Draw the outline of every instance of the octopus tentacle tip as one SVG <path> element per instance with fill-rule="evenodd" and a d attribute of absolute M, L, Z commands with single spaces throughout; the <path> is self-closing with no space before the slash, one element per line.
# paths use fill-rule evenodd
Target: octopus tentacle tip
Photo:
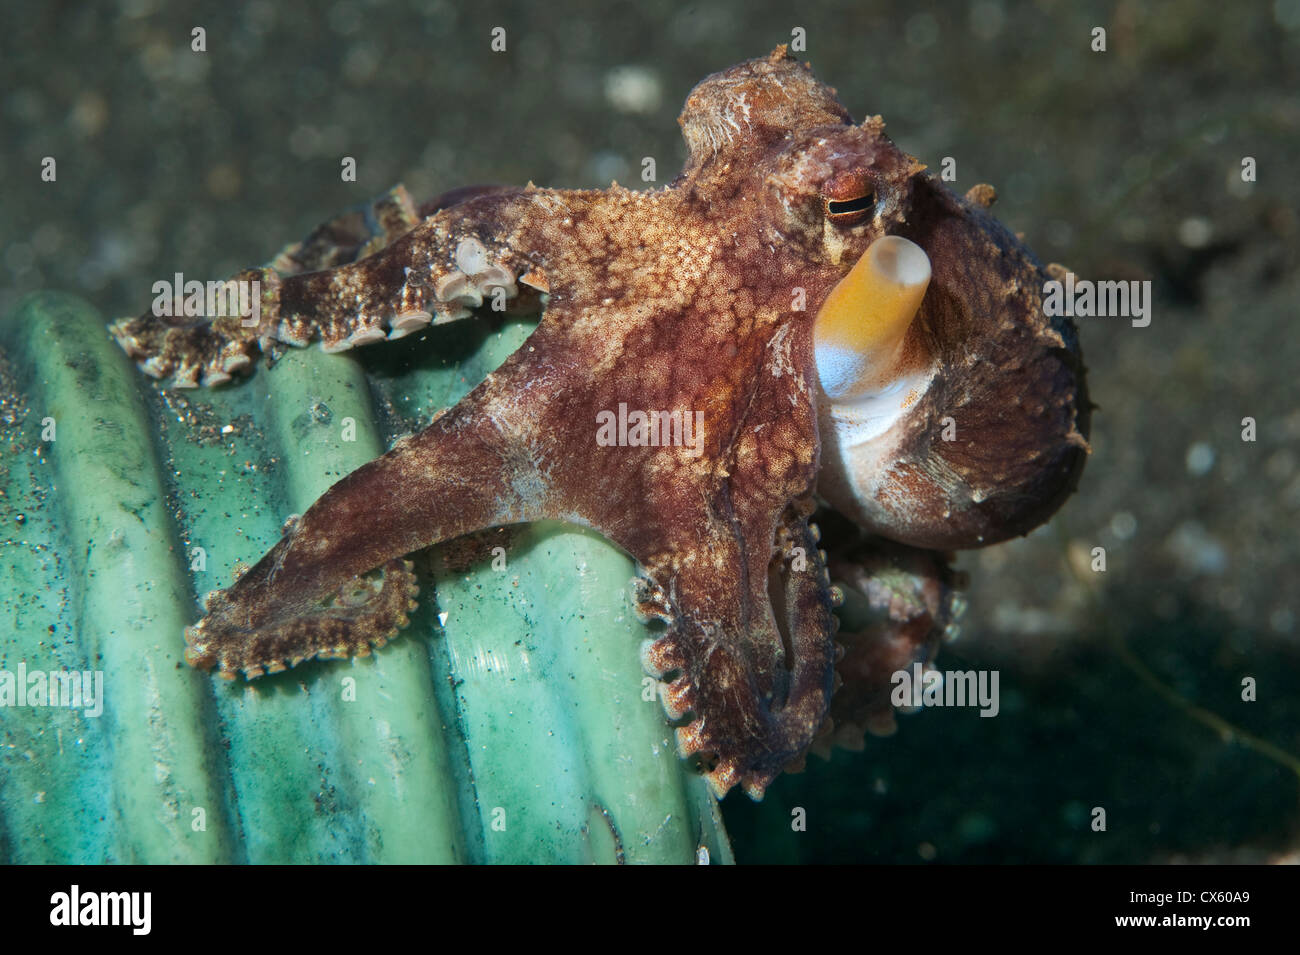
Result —
<path fill-rule="evenodd" d="M 897 370 L 905 337 L 918 311 L 932 275 L 929 257 L 919 245 L 899 236 L 889 235 L 876 239 L 844 278 L 829 292 L 818 314 L 815 325 L 815 357 L 822 388 L 830 399 L 849 399 L 888 384 Z"/>

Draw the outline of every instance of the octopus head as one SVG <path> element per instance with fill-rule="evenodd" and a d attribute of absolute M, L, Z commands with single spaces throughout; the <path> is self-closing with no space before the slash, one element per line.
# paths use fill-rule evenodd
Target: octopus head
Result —
<path fill-rule="evenodd" d="M 887 138 L 878 115 L 856 126 L 830 89 L 780 47 L 771 55 L 711 76 L 693 90 L 680 120 L 691 152 L 688 173 L 699 196 L 732 209 L 741 196 L 748 224 L 761 224 L 748 269 L 755 284 L 784 267 L 807 292 L 805 355 L 816 379 L 821 463 L 818 487 L 821 497 L 871 531 L 908 545 L 942 549 L 981 546 L 1027 532 L 1048 518 L 1074 487 L 1087 452 L 1088 402 L 1077 338 L 1070 320 L 1046 315 L 1043 303 L 1048 273 L 1023 245 L 987 212 L 995 193 L 981 184 L 961 198 Z"/>
<path fill-rule="evenodd" d="M 994 191 L 979 185 L 962 199 L 885 141 L 877 120 L 859 128 L 871 143 L 860 165 L 837 169 L 822 179 L 822 249 L 839 276 L 820 299 L 812 327 L 822 459 L 818 490 L 831 504 L 874 533 L 913 546 L 944 549 L 981 546 L 1024 533 L 1046 520 L 1073 490 L 1086 456 L 1089 406 L 1076 333 L 1068 319 L 1046 315 L 1042 302 L 1050 276 L 1021 243 L 986 212 Z M 842 146 L 855 137 L 842 133 Z"/>

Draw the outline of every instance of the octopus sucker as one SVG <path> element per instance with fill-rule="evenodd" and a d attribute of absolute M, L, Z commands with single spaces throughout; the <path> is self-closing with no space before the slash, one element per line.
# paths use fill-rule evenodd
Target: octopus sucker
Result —
<path fill-rule="evenodd" d="M 419 310 L 403 312 L 395 316 L 390 323 L 390 330 L 387 336 L 389 340 L 399 339 L 419 330 L 433 322 L 433 315 L 427 311 Z"/>
<path fill-rule="evenodd" d="M 660 683 L 660 696 L 662 705 L 666 715 L 671 721 L 678 721 L 694 709 L 695 701 L 695 696 L 689 680 L 679 679 L 669 683 Z"/>
<path fill-rule="evenodd" d="M 886 137 L 879 116 L 856 125 L 831 89 L 781 48 L 700 81 L 678 119 L 690 153 L 681 177 L 653 192 L 469 186 L 418 204 L 399 186 L 365 207 L 339 215 L 240 280 L 259 282 L 258 315 L 178 318 L 143 315 L 110 326 L 125 351 L 149 375 L 183 386 L 226 384 L 287 344 L 348 352 L 491 311 L 542 312 L 527 342 L 458 403 L 329 489 L 245 575 L 207 600 L 204 617 L 186 631 L 190 664 L 251 679 L 311 660 L 367 655 L 398 635 L 415 606 L 416 586 L 406 555 L 439 542 L 512 523 L 564 519 L 599 532 L 637 560 L 636 615 L 662 629 L 640 648 L 680 747 L 720 797 L 737 786 L 757 800 L 781 773 L 834 744 L 860 748 L 864 733 L 892 725 L 894 713 L 880 694 L 892 667 L 927 662 L 955 623 L 959 602 L 945 552 L 1022 535 L 1049 517 L 1075 487 L 1086 453 L 1089 406 L 1077 338 L 1068 318 L 1045 316 L 1040 293 L 1048 272 L 989 212 L 990 186 L 958 197 Z M 597 423 L 621 407 L 653 420 L 702 421 L 686 448 L 684 428 L 648 439 L 636 421 L 613 441 L 597 441 Z"/>

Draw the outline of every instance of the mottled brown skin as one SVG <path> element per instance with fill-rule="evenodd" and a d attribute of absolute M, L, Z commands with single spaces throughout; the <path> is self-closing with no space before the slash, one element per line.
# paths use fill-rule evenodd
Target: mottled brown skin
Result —
<path fill-rule="evenodd" d="M 190 662 L 252 677 L 311 658 L 366 653 L 404 624 L 414 585 L 403 554 L 484 528 L 541 519 L 565 520 L 595 528 L 633 556 L 645 571 L 639 610 L 668 624 L 643 658 L 657 676 L 684 755 L 699 753 L 715 793 L 740 784 L 756 799 L 783 768 L 801 759 L 828 718 L 837 654 L 830 578 L 808 519 L 820 494 L 875 533 L 921 547 L 973 546 L 1027 531 L 1059 505 L 1081 463 L 1086 402 L 1073 333 L 1041 317 L 1042 268 L 976 204 L 955 198 L 884 137 L 879 117 L 856 127 L 833 93 L 781 49 L 708 78 L 692 92 L 680 120 L 691 154 L 681 177 L 658 192 L 515 189 L 469 190 L 416 208 L 400 187 L 363 215 L 341 216 L 252 276 L 264 279 L 261 322 L 246 329 L 234 318 L 197 323 L 145 317 L 115 324 L 116 336 L 151 374 L 189 384 L 219 382 L 249 366 L 257 352 L 318 339 L 331 350 L 465 315 L 478 293 L 526 309 L 547 291 L 542 320 L 525 345 L 429 427 L 339 482 L 291 525 L 279 543 L 231 588 L 210 596 L 205 617 L 187 632 Z M 819 304 L 875 238 L 890 233 L 911 237 L 929 252 L 935 275 L 907 347 L 914 361 L 941 361 L 941 379 L 896 430 L 879 500 L 865 506 L 844 491 L 843 460 L 819 439 L 819 392 L 811 333 Z M 628 408 L 703 413 L 703 449 L 597 445 L 597 414 Z M 944 414 L 960 418 L 960 443 L 939 445 L 934 435 Z M 935 603 L 923 641 L 948 610 Z"/>
<path fill-rule="evenodd" d="M 814 750 L 826 756 L 832 744 L 855 750 L 863 749 L 864 734 L 889 735 L 895 730 L 895 708 L 891 700 L 896 671 L 909 671 L 915 662 L 926 666 L 936 655 L 943 641 L 955 638 L 964 601 L 957 592 L 960 576 L 949 568 L 944 554 L 873 538 L 852 541 L 829 555 L 829 570 L 845 600 L 837 638 L 844 651 L 836 667 L 843 684 L 832 697 L 832 722 L 824 738 L 814 742 Z"/>

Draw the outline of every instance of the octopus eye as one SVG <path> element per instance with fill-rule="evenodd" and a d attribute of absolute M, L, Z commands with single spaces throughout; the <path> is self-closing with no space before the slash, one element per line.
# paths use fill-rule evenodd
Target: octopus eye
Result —
<path fill-rule="evenodd" d="M 825 217 L 835 225 L 845 227 L 859 224 L 870 218 L 875 207 L 875 194 L 865 170 L 855 169 L 836 174 L 823 186 L 822 195 Z"/>

